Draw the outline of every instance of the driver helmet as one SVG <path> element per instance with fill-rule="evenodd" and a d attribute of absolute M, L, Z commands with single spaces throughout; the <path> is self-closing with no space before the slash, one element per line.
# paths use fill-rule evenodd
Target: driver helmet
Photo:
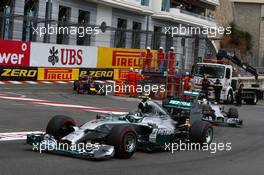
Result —
<path fill-rule="evenodd" d="M 140 112 L 144 113 L 148 113 L 149 109 L 149 107 L 147 101 L 144 100 L 142 101 L 138 104 L 138 108 Z"/>
<path fill-rule="evenodd" d="M 205 98 L 203 99 L 202 100 L 202 104 L 208 104 L 208 100 Z"/>

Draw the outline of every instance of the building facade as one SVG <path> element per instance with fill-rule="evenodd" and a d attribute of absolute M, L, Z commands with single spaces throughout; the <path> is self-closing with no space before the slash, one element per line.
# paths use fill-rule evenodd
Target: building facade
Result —
<path fill-rule="evenodd" d="M 259 67 L 263 67 L 264 65 L 264 0 L 232 0 L 234 8 L 234 21 L 236 24 L 241 30 L 249 32 L 251 34 L 253 43 L 252 52 L 252 54 L 253 60 L 251 60 L 251 64 L 252 64 Z"/>
<path fill-rule="evenodd" d="M 172 46 L 176 48 L 176 52 L 183 58 L 185 67 L 188 69 L 193 62 L 203 58 L 206 54 L 211 52 L 216 49 L 213 40 L 207 38 L 207 36 L 202 36 L 193 34 L 181 35 L 176 35 L 171 38 L 169 27 L 189 26 L 200 27 L 217 27 L 217 25 L 212 15 L 211 15 L 219 4 L 219 0 L 127 0 L 33 0 L 1 0 L 0 11 L 0 38 L 26 41 L 78 45 L 125 48 L 134 48 L 143 49 L 149 46 L 153 49 L 157 49 L 161 46 L 168 50 Z M 105 30 L 99 30 L 99 34 L 84 34 L 84 37 L 77 33 L 71 34 L 45 34 L 41 36 L 34 30 L 37 29 L 51 27 L 55 28 L 62 27 L 86 27 L 89 26 L 92 33 L 98 27 Z"/>

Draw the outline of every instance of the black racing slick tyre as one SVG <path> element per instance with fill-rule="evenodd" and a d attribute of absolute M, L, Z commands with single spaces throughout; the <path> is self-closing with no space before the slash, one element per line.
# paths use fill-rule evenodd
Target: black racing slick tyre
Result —
<path fill-rule="evenodd" d="M 114 146 L 115 150 L 115 155 L 114 155 L 116 158 L 127 159 L 131 158 L 136 150 L 137 142 L 137 135 L 135 130 L 131 127 L 123 125 L 117 125 L 119 126 L 115 126 L 111 129 L 107 139 L 107 144 L 110 145 Z"/>
<path fill-rule="evenodd" d="M 229 108 L 228 113 L 228 118 L 238 118 L 239 115 L 238 112 L 237 108 Z"/>
<path fill-rule="evenodd" d="M 190 132 L 190 141 L 194 143 L 206 144 L 210 144 L 212 142 L 213 138 L 214 131 L 213 130 L 212 126 L 209 122 L 201 121 L 197 121 L 192 124 Z"/>
<path fill-rule="evenodd" d="M 76 125 L 73 119 L 69 117 L 61 115 L 56 115 L 49 121 L 47 126 L 46 129 L 46 133 L 51 135 L 54 136 L 55 139 L 59 140 L 63 137 L 67 135 L 73 131 L 74 131 L 74 128 L 72 127 L 76 126 Z"/>

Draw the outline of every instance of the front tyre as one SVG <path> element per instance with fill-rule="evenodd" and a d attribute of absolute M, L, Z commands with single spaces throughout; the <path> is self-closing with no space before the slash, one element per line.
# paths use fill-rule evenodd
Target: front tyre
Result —
<path fill-rule="evenodd" d="M 191 127 L 190 134 L 190 141 L 194 143 L 206 144 L 210 145 L 213 139 L 213 133 L 214 135 L 213 129 L 210 123 L 203 121 L 195 121 Z"/>
<path fill-rule="evenodd" d="M 115 150 L 115 157 L 118 158 L 125 159 L 129 159 L 133 155 L 136 150 L 137 142 L 137 135 L 135 130 L 134 129 L 134 128 L 127 126 L 118 125 L 113 127 L 110 132 L 107 139 L 107 144 L 114 146 Z"/>
<path fill-rule="evenodd" d="M 230 109 L 229 107 L 228 114 L 228 118 L 238 118 L 239 114 L 237 108 L 235 108 L 231 107 Z"/>
<path fill-rule="evenodd" d="M 73 119 L 69 117 L 61 115 L 56 115 L 49 121 L 46 129 L 46 133 L 51 135 L 54 136 L 55 139 L 59 140 L 73 131 L 74 131 L 74 128 L 72 127 L 76 126 L 76 125 Z"/>

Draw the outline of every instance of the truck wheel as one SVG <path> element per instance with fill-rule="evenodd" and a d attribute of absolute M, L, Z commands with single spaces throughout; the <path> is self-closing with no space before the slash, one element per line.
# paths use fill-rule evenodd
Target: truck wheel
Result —
<path fill-rule="evenodd" d="M 213 129 L 210 123 L 203 121 L 197 121 L 191 126 L 190 135 L 190 141 L 195 143 L 206 144 L 210 144 L 212 142 L 213 138 L 213 133 L 214 135 Z"/>
<path fill-rule="evenodd" d="M 229 108 L 228 113 L 228 118 L 238 118 L 239 115 L 238 112 L 237 108 L 231 108 L 233 107 Z"/>
<path fill-rule="evenodd" d="M 115 157 L 118 158 L 124 159 L 128 159 L 133 155 L 136 150 L 137 142 L 137 135 L 135 130 L 131 127 L 122 125 L 118 125 L 113 127 L 110 132 L 107 139 L 107 144 L 114 146 L 115 150 Z"/>
<path fill-rule="evenodd" d="M 73 131 L 74 131 L 73 127 L 76 126 L 76 125 L 73 119 L 69 117 L 61 115 L 56 115 L 49 121 L 46 129 L 46 133 L 51 135 L 55 137 L 54 138 L 58 140 L 67 135 Z"/>
<path fill-rule="evenodd" d="M 233 104 L 234 100 L 232 91 L 230 90 L 228 93 L 226 101 L 227 104 Z"/>

